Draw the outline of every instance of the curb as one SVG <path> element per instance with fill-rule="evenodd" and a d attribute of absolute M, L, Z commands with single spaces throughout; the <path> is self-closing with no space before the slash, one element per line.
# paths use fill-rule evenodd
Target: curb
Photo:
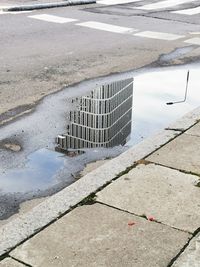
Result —
<path fill-rule="evenodd" d="M 0 247 L 0 258 L 20 244 L 43 229 L 68 212 L 74 207 L 91 194 L 95 192 L 121 174 L 140 160 L 145 158 L 155 151 L 181 134 L 186 130 L 196 124 L 200 116 L 200 107 L 185 115 L 169 127 L 163 130 L 159 133 L 151 137 L 146 139 L 137 145 L 131 148 L 119 156 L 104 164 L 100 167 L 84 176 L 79 180 L 52 196 L 28 212 L 22 215 L 10 222 L 4 225 L 0 229 L 0 234 L 1 238 Z"/>
<path fill-rule="evenodd" d="M 61 7 L 77 5 L 81 5 L 90 4 L 96 3 L 96 0 L 66 0 L 68 1 L 64 1 L 53 3 L 45 3 L 41 4 L 25 5 L 18 5 L 14 6 L 0 7 L 0 11 L 4 12 L 21 11 L 35 10 L 40 9 L 52 8 Z"/>

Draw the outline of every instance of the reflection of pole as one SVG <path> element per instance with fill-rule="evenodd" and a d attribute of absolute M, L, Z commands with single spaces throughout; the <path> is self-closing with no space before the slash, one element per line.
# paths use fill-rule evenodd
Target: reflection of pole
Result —
<path fill-rule="evenodd" d="M 165 103 L 168 105 L 178 104 L 176 103 L 182 103 L 186 101 L 188 88 L 189 76 L 189 71 L 188 69 L 187 76 L 186 86 L 184 99 L 180 101 L 170 102 Z"/>

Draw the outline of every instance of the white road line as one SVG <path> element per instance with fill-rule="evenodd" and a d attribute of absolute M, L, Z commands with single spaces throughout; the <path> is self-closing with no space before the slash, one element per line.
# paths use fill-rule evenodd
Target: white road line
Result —
<path fill-rule="evenodd" d="M 143 1 L 141 0 L 101 0 L 97 1 L 98 4 L 107 5 L 113 5 L 124 4 L 129 3 Z"/>
<path fill-rule="evenodd" d="M 186 15 L 195 15 L 200 13 L 200 6 L 197 7 L 188 9 L 181 10 L 173 11 L 170 13 L 174 13 Z"/>
<path fill-rule="evenodd" d="M 184 36 L 173 34 L 160 32 L 148 31 L 142 31 L 144 32 L 140 32 L 133 35 L 136 36 L 148 38 L 163 40 L 171 41 L 175 40 L 186 37 Z"/>
<path fill-rule="evenodd" d="M 136 30 L 136 29 L 124 27 L 114 25 L 110 24 L 102 23 L 93 21 L 89 21 L 87 22 L 75 24 L 77 25 L 94 29 L 106 31 L 116 33 L 121 33 L 123 34 L 128 33 L 132 33 L 138 30 Z"/>
<path fill-rule="evenodd" d="M 194 35 L 200 35 L 200 32 L 189 32 L 189 34 Z"/>
<path fill-rule="evenodd" d="M 63 23 L 61 24 L 75 21 L 79 21 L 76 19 L 66 18 L 52 15 L 44 14 L 39 14 L 41 15 L 37 15 L 29 16 L 29 18 L 31 18 L 41 20 L 49 22 L 59 23 Z"/>
<path fill-rule="evenodd" d="M 161 1 L 154 3 L 145 5 L 138 7 L 134 7 L 137 9 L 149 10 L 162 9 L 176 6 L 181 4 L 193 2 L 197 1 L 199 0 L 164 0 L 166 1 Z"/>
<path fill-rule="evenodd" d="M 184 41 L 184 42 L 189 44 L 200 45 L 200 38 L 196 37 L 194 38 L 192 38 Z"/>
<path fill-rule="evenodd" d="M 27 13 L 31 13 L 33 11 L 14 11 L 16 12 L 12 11 L 8 12 L 0 11 L 0 15 L 11 14 L 15 14 L 15 15 Z"/>

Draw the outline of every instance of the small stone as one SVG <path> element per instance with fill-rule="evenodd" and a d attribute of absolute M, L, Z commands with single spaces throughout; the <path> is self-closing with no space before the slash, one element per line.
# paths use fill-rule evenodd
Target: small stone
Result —
<path fill-rule="evenodd" d="M 8 143 L 4 144 L 4 146 L 5 148 L 14 152 L 19 152 L 21 150 L 21 146 L 17 144 Z"/>

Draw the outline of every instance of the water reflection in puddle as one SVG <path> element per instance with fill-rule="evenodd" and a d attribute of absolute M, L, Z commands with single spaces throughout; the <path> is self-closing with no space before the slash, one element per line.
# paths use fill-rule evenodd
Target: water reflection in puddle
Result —
<path fill-rule="evenodd" d="M 130 133 L 130 139 L 125 146 L 116 146 L 113 148 L 98 148 L 86 149 L 86 153 L 73 157 L 67 157 L 66 155 L 53 151 L 55 137 L 63 133 L 67 132 L 66 126 L 70 124 L 69 117 L 69 113 L 72 108 L 72 99 L 78 98 L 82 95 L 91 96 L 88 88 L 92 89 L 97 86 L 95 81 L 91 81 L 48 97 L 39 105 L 34 113 L 0 129 L 1 140 L 9 140 L 10 132 L 14 136 L 18 143 L 21 144 L 23 149 L 18 152 L 13 152 L 5 150 L 0 147 L 0 192 L 3 194 L 12 193 L 25 193 L 40 190 L 40 192 L 54 188 L 51 192 L 52 193 L 63 187 L 75 181 L 74 176 L 77 172 L 81 171 L 88 162 L 117 156 L 129 147 L 138 143 L 145 138 L 166 127 L 171 123 L 196 107 L 198 107 L 200 102 L 200 91 L 199 86 L 200 68 L 189 67 L 179 68 L 167 68 L 162 71 L 154 71 L 138 75 L 132 73 L 128 73 L 99 80 L 97 84 L 104 84 L 108 82 L 119 81 L 134 78 L 132 114 L 127 118 L 129 123 L 132 116 L 132 128 L 126 133 L 124 141 Z M 188 68 L 190 69 L 190 76 L 187 101 L 181 104 L 176 104 L 171 106 L 165 105 L 168 102 L 181 100 L 184 96 L 186 81 L 186 77 Z M 121 126 L 120 125 L 113 131 L 117 133 L 121 130 Z M 118 144 L 126 143 L 121 140 Z M 126 112 L 123 109 L 121 116 Z M 49 149 L 42 149 L 47 146 Z M 94 132 L 91 136 L 94 138 Z"/>
<path fill-rule="evenodd" d="M 24 193 L 28 191 L 32 191 L 40 189 L 41 190 L 46 190 L 49 186 L 53 186 L 56 182 L 54 178 L 61 168 L 63 168 L 64 161 L 63 157 L 61 157 L 59 153 L 55 152 L 46 149 L 42 149 L 32 153 L 28 156 L 27 161 L 24 168 L 17 168 L 11 170 L 5 174 L 1 175 L 0 179 L 0 183 L 3 193 L 12 193 L 16 192 L 20 193 Z"/>
<path fill-rule="evenodd" d="M 133 82 L 133 78 L 129 78 L 121 81 L 118 81 L 103 85 L 91 91 L 89 95 L 80 98 L 73 101 L 76 101 L 77 109 L 70 112 L 70 124 L 67 125 L 67 133 L 57 137 L 57 143 L 60 150 L 66 151 L 70 149 L 74 149 L 107 147 L 112 147 L 125 144 L 131 132 L 132 112 Z"/>
<path fill-rule="evenodd" d="M 135 145 L 143 139 L 166 127 L 171 123 L 196 107 L 198 107 L 200 103 L 200 89 L 199 85 L 200 69 L 191 68 L 190 71 L 190 77 L 188 85 L 188 93 L 186 102 L 172 105 L 166 105 L 167 102 L 178 101 L 183 99 L 185 93 L 187 73 L 188 69 L 173 69 L 166 71 L 157 71 L 144 74 L 136 77 L 134 83 L 133 106 L 133 112 L 132 117 L 133 123 L 132 127 L 131 138 L 128 144 L 130 146 Z"/>

